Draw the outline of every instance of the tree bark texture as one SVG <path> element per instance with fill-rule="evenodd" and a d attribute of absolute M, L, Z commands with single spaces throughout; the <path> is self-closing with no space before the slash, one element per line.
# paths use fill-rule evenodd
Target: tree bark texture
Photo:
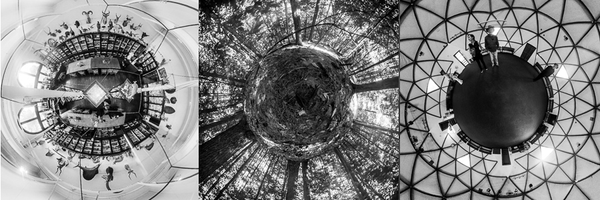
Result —
<path fill-rule="evenodd" d="M 295 195 L 296 188 L 296 184 L 295 183 L 297 179 L 300 165 L 300 161 L 294 161 L 288 160 L 287 166 L 287 170 L 288 174 L 286 187 L 287 188 L 286 195 L 286 200 L 293 200 Z"/>

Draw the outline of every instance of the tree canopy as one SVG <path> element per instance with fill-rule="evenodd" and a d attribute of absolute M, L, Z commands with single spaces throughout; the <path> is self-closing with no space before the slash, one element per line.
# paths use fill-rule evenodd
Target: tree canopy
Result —
<path fill-rule="evenodd" d="M 399 52 L 396 45 L 398 39 L 394 29 L 399 23 L 398 1 L 372 1 L 304 0 L 272 1 L 249 1 L 229 2 L 210 1 L 201 3 L 200 24 L 200 132 L 201 162 L 208 167 L 202 171 L 200 183 L 200 198 L 211 199 L 221 197 L 236 199 L 295 198 L 314 199 L 392 199 L 398 188 L 398 161 L 399 132 L 398 128 L 399 94 L 398 88 Z M 275 136 L 285 136 L 285 127 L 274 128 L 268 135 L 264 133 L 266 127 L 277 125 L 294 126 L 282 122 L 296 122 L 309 117 L 328 133 L 343 131 L 334 141 L 331 136 L 324 136 L 322 142 L 330 142 L 328 147 L 311 156 L 290 156 L 272 148 Z M 277 140 L 282 143 L 308 145 L 319 140 L 314 129 L 305 129 L 303 139 Z M 337 56 L 336 61 L 329 61 L 328 54 L 309 56 L 297 51 L 289 55 L 283 53 L 291 48 L 313 49 Z M 257 110 L 252 107 L 258 101 L 264 100 L 265 94 L 277 96 Z M 272 77 L 275 86 L 258 90 L 264 77 Z M 331 114 L 345 110 L 348 116 Z M 279 114 L 290 111 L 296 116 Z M 294 69 L 303 69 L 302 73 L 293 73 Z M 282 111 L 269 114 L 269 109 Z M 298 67 L 287 68 L 282 65 L 294 65 Z M 340 123 L 339 127 L 326 122 Z M 337 95 L 333 91 L 346 91 Z M 291 58 L 298 59 L 286 64 Z"/>

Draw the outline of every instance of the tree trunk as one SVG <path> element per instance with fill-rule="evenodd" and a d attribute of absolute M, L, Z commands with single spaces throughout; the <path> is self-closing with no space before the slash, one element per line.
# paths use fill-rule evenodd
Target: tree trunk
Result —
<path fill-rule="evenodd" d="M 234 114 L 223 118 L 220 120 L 219 121 L 204 125 L 199 127 L 199 133 L 201 134 L 209 129 L 226 123 L 233 120 L 238 119 L 243 117 L 243 111 L 239 111 Z"/>
<path fill-rule="evenodd" d="M 297 13 L 298 6 L 296 0 L 290 0 L 291 7 L 292 13 L 292 17 L 294 26 L 294 30 L 296 39 L 296 44 L 301 45 L 302 43 L 300 36 L 300 30 L 301 32 L 300 23 L 300 18 Z"/>
<path fill-rule="evenodd" d="M 241 149 L 253 140 L 244 137 L 244 132 L 248 131 L 248 126 L 246 120 L 241 120 L 238 124 L 222 132 L 215 137 L 203 144 L 199 148 L 199 163 L 202 163 L 202 166 L 199 170 L 199 179 L 201 183 L 212 174 L 216 170 L 225 163 Z"/>
<path fill-rule="evenodd" d="M 375 82 L 360 85 L 352 84 L 354 90 L 353 93 L 358 93 L 363 92 L 380 90 L 394 88 L 398 88 L 399 86 L 399 77 L 397 76 L 395 77 L 394 77 Z"/>
<path fill-rule="evenodd" d="M 223 194 L 223 192 L 227 189 L 230 184 L 236 180 L 241 173 L 246 167 L 249 162 L 253 160 L 257 152 L 260 151 L 260 148 L 257 148 L 242 165 L 237 171 L 233 177 L 228 181 L 226 185 L 225 184 L 221 190 L 220 190 L 215 199 L 220 199 L 220 198 Z"/>
<path fill-rule="evenodd" d="M 307 175 L 308 171 L 308 160 L 306 160 L 302 162 L 303 181 L 303 194 L 304 200 L 310 200 L 310 193 L 308 177 Z"/>
<path fill-rule="evenodd" d="M 275 163 L 278 163 L 279 159 L 278 157 L 276 160 L 272 160 L 270 164 L 262 178 L 259 186 L 257 190 L 257 192 L 253 199 L 258 199 L 258 197 L 263 186 L 266 178 L 267 176 L 271 176 L 273 175 L 268 173 L 274 168 Z M 276 158 L 271 158 L 274 159 Z"/>
<path fill-rule="evenodd" d="M 369 185 L 366 181 L 364 185 L 367 187 L 376 195 L 381 199 L 386 199 L 370 185 Z M 358 175 L 355 174 L 357 173 L 354 173 L 356 177 L 360 180 L 367 180 L 367 178 L 365 178 L 363 173 L 358 173 Z M 359 158 L 356 156 L 349 156 L 347 160 L 345 161 L 348 162 L 357 163 L 357 162 L 352 160 L 352 158 Z M 366 163 L 369 158 L 365 156 L 361 156 L 360 162 Z M 359 152 L 363 152 L 363 151 L 356 148 L 357 147 L 352 147 L 357 153 Z M 378 162 L 381 166 L 385 166 L 385 164 Z M 346 145 L 351 146 L 353 146 L 347 143 Z M 365 155 L 361 153 L 360 153 L 359 155 Z M 370 156 L 371 158 L 374 156 Z"/>
<path fill-rule="evenodd" d="M 340 160 L 345 170 L 348 174 L 356 190 L 359 197 L 359 199 L 364 199 L 369 196 L 368 195 L 366 191 L 360 183 L 357 178 L 352 168 L 349 164 L 347 159 L 343 156 L 342 152 L 336 147 L 333 149 L 335 153 Z"/>
<path fill-rule="evenodd" d="M 249 143 L 236 152 L 227 162 L 227 163 L 222 166 L 223 172 L 227 172 L 231 170 L 232 167 L 234 167 L 235 163 L 239 161 L 247 151 L 253 147 L 253 146 L 258 142 L 254 141 L 251 143 Z M 200 191 L 200 193 L 205 195 L 203 196 L 205 196 L 212 190 L 217 186 L 223 176 L 218 176 L 214 182 L 209 189 L 204 192 L 205 191 Z M 200 182 L 202 186 L 202 184 L 204 183 Z"/>
<path fill-rule="evenodd" d="M 314 29 L 314 25 L 316 22 L 316 20 L 318 16 L 319 10 L 319 6 L 320 0 L 317 0 L 316 4 L 315 5 L 315 9 L 313 17 L 312 22 L 313 27 L 310 30 L 308 38 L 308 41 L 312 41 L 312 38 Z"/>
<path fill-rule="evenodd" d="M 293 200 L 295 195 L 296 185 L 295 183 L 298 176 L 299 166 L 300 168 L 300 162 L 298 161 L 294 161 L 288 160 L 287 169 L 288 174 L 287 175 L 287 182 L 286 186 L 287 190 L 286 195 L 286 200 Z"/>

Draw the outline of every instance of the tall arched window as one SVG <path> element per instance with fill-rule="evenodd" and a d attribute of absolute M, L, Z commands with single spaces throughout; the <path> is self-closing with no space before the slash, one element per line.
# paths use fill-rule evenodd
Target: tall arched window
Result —
<path fill-rule="evenodd" d="M 32 134 L 36 134 L 41 132 L 49 128 L 56 123 L 58 119 L 55 112 L 52 111 L 51 106 L 46 102 L 37 102 L 37 103 L 24 106 L 19 112 L 18 117 L 18 121 L 22 129 L 27 133 Z"/>
<path fill-rule="evenodd" d="M 46 89 L 49 87 L 51 76 L 51 72 L 49 68 L 41 63 L 37 62 L 28 62 L 23 64 L 18 74 L 18 79 L 19 83 L 22 87 L 42 89 Z"/>

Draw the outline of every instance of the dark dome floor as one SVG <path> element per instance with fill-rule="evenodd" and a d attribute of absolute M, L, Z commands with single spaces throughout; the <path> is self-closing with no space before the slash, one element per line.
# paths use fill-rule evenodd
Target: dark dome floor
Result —
<path fill-rule="evenodd" d="M 460 127 L 471 139 L 484 146 L 492 148 L 507 147 L 516 145 L 530 138 L 542 122 L 546 111 L 548 99 L 543 79 L 533 83 L 532 79 L 539 74 L 528 62 L 511 54 L 499 53 L 499 61 L 500 67 L 491 67 L 490 55 L 484 56 L 484 60 L 489 69 L 481 74 L 477 63 L 473 62 L 467 66 L 459 77 L 464 81 L 463 85 L 456 84 L 452 95 L 455 118 Z"/>

